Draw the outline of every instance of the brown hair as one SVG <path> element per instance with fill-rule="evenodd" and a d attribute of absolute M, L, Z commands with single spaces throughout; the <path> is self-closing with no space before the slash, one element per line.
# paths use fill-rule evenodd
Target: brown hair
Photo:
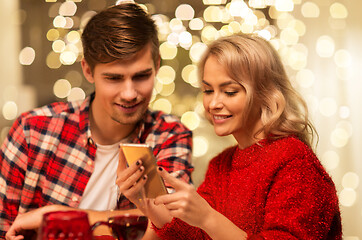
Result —
<path fill-rule="evenodd" d="M 277 52 L 268 41 L 254 34 L 238 34 L 231 36 L 220 38 L 210 44 L 199 64 L 199 74 L 202 80 L 204 66 L 207 59 L 211 55 L 217 58 L 220 64 L 224 66 L 230 77 L 242 84 L 246 91 L 246 105 L 244 122 L 250 121 L 250 113 L 252 108 L 259 107 L 261 120 L 263 125 L 255 135 L 263 131 L 267 137 L 279 138 L 290 135 L 295 135 L 310 147 L 312 146 L 313 138 L 317 133 L 314 127 L 308 118 L 308 111 L 306 103 L 299 94 L 295 91 L 290 82 L 280 58 Z"/>
<path fill-rule="evenodd" d="M 152 56 L 155 65 L 159 59 L 159 43 L 157 29 L 155 24 L 151 17 L 137 4 L 128 2 L 113 6 L 106 9 L 93 16 L 89 21 L 83 31 L 82 40 L 84 54 L 84 58 L 91 68 L 93 70 L 96 64 L 101 63 L 108 63 L 120 59 L 126 59 L 131 57 L 142 49 L 148 44 L 152 44 Z"/>

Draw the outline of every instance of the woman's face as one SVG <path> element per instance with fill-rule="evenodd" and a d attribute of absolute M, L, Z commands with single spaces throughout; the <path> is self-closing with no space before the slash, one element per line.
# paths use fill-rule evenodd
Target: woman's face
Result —
<path fill-rule="evenodd" d="M 237 135 L 244 135 L 247 129 L 243 125 L 244 111 L 246 103 L 246 90 L 240 83 L 230 77 L 223 66 L 222 67 L 215 57 L 211 55 L 205 62 L 204 71 L 202 82 L 203 98 L 203 104 L 206 112 L 214 127 L 215 133 L 220 136 L 225 136 L 231 134 L 237 139 Z"/>

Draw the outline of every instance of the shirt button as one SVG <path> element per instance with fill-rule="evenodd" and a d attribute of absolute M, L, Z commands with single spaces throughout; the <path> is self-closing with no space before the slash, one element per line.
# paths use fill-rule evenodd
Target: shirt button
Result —
<path fill-rule="evenodd" d="M 78 197 L 74 196 L 72 199 L 73 202 L 78 202 Z"/>
<path fill-rule="evenodd" d="M 87 164 L 90 166 L 92 166 L 93 163 L 92 160 L 88 160 Z"/>
<path fill-rule="evenodd" d="M 93 146 L 94 142 L 92 138 L 91 137 L 89 140 L 90 144 L 92 144 Z"/>

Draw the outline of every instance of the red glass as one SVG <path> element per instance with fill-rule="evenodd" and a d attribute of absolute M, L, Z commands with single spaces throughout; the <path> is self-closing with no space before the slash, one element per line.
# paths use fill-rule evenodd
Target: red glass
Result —
<path fill-rule="evenodd" d="M 110 229 L 115 239 L 122 240 L 138 240 L 142 238 L 147 228 L 148 223 L 148 219 L 146 216 L 130 215 L 123 215 L 119 216 L 115 216 L 108 219 L 108 221 L 101 221 L 97 222 L 92 226 L 92 230 L 101 225 L 107 225 Z"/>
<path fill-rule="evenodd" d="M 89 223 L 88 216 L 86 212 L 78 211 L 56 211 L 54 212 L 50 212 L 43 215 L 43 219 L 38 236 L 37 240 L 58 240 L 62 239 L 73 240 L 92 240 L 92 231 Z"/>

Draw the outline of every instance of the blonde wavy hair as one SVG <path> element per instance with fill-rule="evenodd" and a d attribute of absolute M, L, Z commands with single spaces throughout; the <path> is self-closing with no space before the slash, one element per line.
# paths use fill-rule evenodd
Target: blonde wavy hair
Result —
<path fill-rule="evenodd" d="M 279 138 L 291 135 L 295 135 L 297 137 L 311 148 L 315 137 L 318 143 L 318 135 L 313 125 L 308 118 L 308 109 L 305 102 L 292 86 L 278 53 L 268 41 L 254 34 L 239 34 L 220 38 L 210 44 L 204 54 L 199 63 L 199 76 L 202 80 L 205 62 L 210 55 L 214 56 L 222 66 L 224 66 L 229 76 L 240 83 L 246 89 L 246 105 L 243 122 L 250 121 L 250 113 L 253 107 L 260 107 L 260 114 L 262 126 L 255 135 L 263 131 L 266 136 L 273 138 Z"/>

